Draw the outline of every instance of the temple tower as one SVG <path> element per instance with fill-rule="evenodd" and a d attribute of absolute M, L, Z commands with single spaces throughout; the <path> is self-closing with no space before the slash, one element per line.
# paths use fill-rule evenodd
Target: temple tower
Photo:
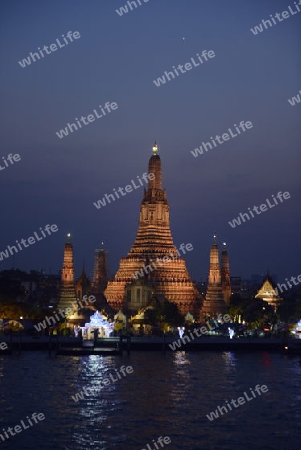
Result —
<path fill-rule="evenodd" d="M 100 310 L 104 310 L 108 313 L 113 313 L 114 311 L 112 307 L 108 303 L 105 297 L 104 292 L 107 286 L 108 280 L 108 251 L 103 248 L 103 241 L 100 249 L 95 249 L 93 277 L 92 278 L 91 293 L 95 296 L 96 300 L 95 306 Z"/>
<path fill-rule="evenodd" d="M 135 241 L 126 258 L 121 258 L 119 267 L 113 281 L 109 281 L 105 293 L 108 303 L 116 310 L 124 309 L 126 304 L 125 291 L 125 286 L 135 279 L 145 279 L 148 285 L 152 285 L 156 295 L 163 295 L 167 300 L 176 303 L 182 315 L 189 312 L 199 317 L 201 302 L 201 296 L 192 282 L 187 270 L 185 260 L 181 257 L 174 244 L 170 229 L 169 208 L 165 189 L 162 189 L 162 173 L 161 162 L 156 142 L 152 149 L 153 153 L 148 163 L 148 189 L 144 189 L 143 199 L 141 205 L 138 229 Z"/>
<path fill-rule="evenodd" d="M 73 247 L 70 241 L 70 234 L 68 233 L 67 237 L 67 241 L 65 245 L 64 252 L 64 256 L 63 265 L 61 273 L 61 285 L 59 295 L 58 308 L 65 310 L 67 308 L 76 309 L 75 305 L 77 304 L 75 291 L 74 276 L 73 251 Z"/>
<path fill-rule="evenodd" d="M 89 295 L 91 291 L 91 285 L 90 281 L 87 276 L 85 271 L 85 267 L 83 264 L 83 267 L 81 275 L 77 281 L 76 280 L 75 289 L 77 297 L 77 298 L 81 300 L 86 295 L 90 296 Z"/>
<path fill-rule="evenodd" d="M 221 274 L 219 263 L 218 246 L 216 242 L 216 236 L 214 236 L 214 241 L 210 251 L 210 264 L 207 289 L 206 298 L 203 304 L 202 313 L 207 316 L 213 317 L 226 312 L 226 306 L 222 289 Z"/>
<path fill-rule="evenodd" d="M 108 278 L 108 253 L 103 247 L 103 241 L 101 249 L 96 249 L 95 251 L 94 266 L 92 283 L 93 289 L 95 292 L 103 294 L 107 286 Z"/>
<path fill-rule="evenodd" d="M 224 300 L 227 306 L 231 305 L 230 304 L 231 291 L 230 272 L 229 260 L 228 253 L 226 247 L 226 243 L 223 243 L 222 256 L 221 280 L 222 282 L 222 291 L 224 296 Z"/>

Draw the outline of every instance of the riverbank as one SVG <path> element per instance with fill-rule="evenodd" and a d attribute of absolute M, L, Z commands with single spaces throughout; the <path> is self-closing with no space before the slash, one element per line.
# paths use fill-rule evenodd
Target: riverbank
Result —
<path fill-rule="evenodd" d="M 2 336 L 2 341 L 6 343 L 8 348 L 0 352 L 0 354 L 9 354 L 13 352 L 32 351 L 57 351 L 65 349 L 70 349 L 66 354 L 71 354 L 73 349 L 75 354 L 101 354 L 101 349 L 105 349 L 118 350 L 118 354 L 124 351 L 162 351 L 235 351 L 274 351 L 299 354 L 301 355 L 301 340 L 296 339 L 270 338 L 247 338 L 231 339 L 227 337 L 218 337 L 214 336 L 197 338 L 190 342 L 179 346 L 174 344 L 179 341 L 172 337 L 131 337 L 130 339 L 124 336 L 122 340 L 118 337 L 102 338 L 95 341 L 82 341 L 78 338 L 73 337 L 51 336 L 32 337 L 26 336 Z"/>

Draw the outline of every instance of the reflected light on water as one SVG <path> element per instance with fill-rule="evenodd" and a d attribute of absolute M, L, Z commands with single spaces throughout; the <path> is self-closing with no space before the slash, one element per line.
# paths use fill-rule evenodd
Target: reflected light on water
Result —
<path fill-rule="evenodd" d="M 130 358 L 115 356 L 50 357 L 42 352 L 23 351 L 20 356 L 0 357 L 1 403 L 0 429 L 6 428 L 19 424 L 21 419 L 34 412 L 43 412 L 47 418 L 37 432 L 29 430 L 4 442 L 6 450 L 30 450 L 34 448 L 48 450 L 95 450 L 139 450 L 162 434 L 171 437 L 173 449 L 197 450 L 203 448 L 224 450 L 259 449 L 285 449 L 294 450 L 300 448 L 300 439 L 297 431 L 300 427 L 301 409 L 300 401 L 301 375 L 300 357 L 291 358 L 276 352 L 266 355 L 262 352 L 242 353 L 222 352 L 168 352 L 164 355 L 158 352 L 133 352 Z M 230 412 L 212 423 L 205 415 L 214 410 L 223 400 L 236 399 L 245 391 L 257 384 L 266 384 L 270 392 L 235 411 Z M 109 373 L 114 373 L 122 364 L 134 366 L 133 374 L 100 390 L 98 385 L 94 384 Z M 72 397 L 86 386 L 92 387 L 92 392 L 76 403 Z M 264 359 L 269 359 L 272 364 L 262 365 Z M 254 428 L 256 432 L 256 442 L 254 445 Z"/>
<path fill-rule="evenodd" d="M 223 359 L 225 364 L 225 370 L 228 371 L 236 368 L 236 357 L 234 353 L 229 351 L 230 352 L 224 352 L 222 356 Z"/>
<path fill-rule="evenodd" d="M 268 352 L 263 352 L 262 357 L 261 364 L 264 365 L 271 365 L 272 363 L 270 355 Z"/>
<path fill-rule="evenodd" d="M 176 365 L 181 365 L 190 364 L 190 361 L 186 352 L 184 351 L 178 351 L 174 353 L 174 359 L 173 363 Z"/>
<path fill-rule="evenodd" d="M 78 369 L 78 382 L 77 384 L 78 392 L 85 388 L 89 389 L 89 393 L 77 404 L 79 422 L 75 425 L 72 440 L 84 448 L 92 448 L 96 450 L 106 448 L 105 444 L 106 440 L 104 436 L 111 427 L 109 424 L 109 413 L 116 409 L 115 398 L 115 393 L 116 387 L 114 382 L 104 388 L 100 382 L 110 373 L 115 374 L 116 362 L 113 357 L 105 357 L 98 355 L 89 355 L 79 360 Z M 94 435 L 93 439 L 90 435 Z M 97 438 L 94 434 L 97 433 Z"/>
<path fill-rule="evenodd" d="M 189 366 L 191 363 L 189 356 L 185 351 L 178 351 L 173 353 L 173 368 L 174 370 L 172 378 L 172 382 L 171 397 L 175 402 L 181 401 L 186 397 L 186 392 L 190 386 L 190 379 Z"/>

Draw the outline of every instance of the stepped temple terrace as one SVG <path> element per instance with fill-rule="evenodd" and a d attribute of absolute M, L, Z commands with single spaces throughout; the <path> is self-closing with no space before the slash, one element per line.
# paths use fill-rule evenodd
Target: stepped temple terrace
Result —
<path fill-rule="evenodd" d="M 138 232 L 134 243 L 126 257 L 121 258 L 119 268 L 113 280 L 109 281 L 105 293 L 108 303 L 116 310 L 128 309 L 132 303 L 144 305 L 146 301 L 150 299 L 151 292 L 176 304 L 183 315 L 189 312 L 199 317 L 202 297 L 191 280 L 184 259 L 180 257 L 174 244 L 170 228 L 169 207 L 166 192 L 162 187 L 162 175 L 161 160 L 158 154 L 158 148 L 156 143 L 153 148 L 153 153 L 149 161 L 148 172 L 155 175 L 148 183 L 148 188 L 144 190 L 144 194 L 140 209 Z M 149 270 L 138 280 L 133 279 L 133 274 L 149 265 Z M 149 299 L 143 299 L 141 294 L 148 291 Z M 138 285 L 136 289 L 126 289 L 126 287 Z M 166 256 L 171 259 L 166 264 Z M 162 260 L 162 264 L 157 263 Z M 150 285 L 151 289 L 147 289 Z"/>

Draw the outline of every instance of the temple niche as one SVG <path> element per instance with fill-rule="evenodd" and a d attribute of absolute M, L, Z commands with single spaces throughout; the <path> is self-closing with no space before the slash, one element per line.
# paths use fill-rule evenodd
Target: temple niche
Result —
<path fill-rule="evenodd" d="M 125 311 L 131 313 L 136 312 L 148 304 L 151 298 L 152 294 L 152 288 L 146 280 L 142 279 L 138 279 L 133 281 L 132 283 L 128 283 L 125 288 L 126 290 Z"/>
<path fill-rule="evenodd" d="M 169 208 L 165 189 L 162 188 L 162 175 L 161 160 L 158 154 L 158 148 L 156 143 L 153 148 L 153 154 L 149 161 L 148 174 L 155 174 L 149 178 L 148 188 L 144 189 L 144 193 L 140 209 L 139 224 L 135 241 L 127 256 L 120 259 L 119 268 L 112 281 L 108 281 L 105 295 L 108 302 L 116 311 L 128 308 L 130 304 L 137 306 L 139 289 L 141 289 L 140 295 L 145 295 L 147 288 L 132 284 L 134 280 L 144 280 L 152 287 L 156 295 L 163 295 L 167 300 L 176 304 L 181 314 L 185 315 L 189 312 L 199 319 L 202 300 L 202 297 L 189 275 L 184 258 L 180 257 L 174 244 L 170 229 Z M 131 294 L 131 300 L 128 299 Z"/>

